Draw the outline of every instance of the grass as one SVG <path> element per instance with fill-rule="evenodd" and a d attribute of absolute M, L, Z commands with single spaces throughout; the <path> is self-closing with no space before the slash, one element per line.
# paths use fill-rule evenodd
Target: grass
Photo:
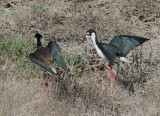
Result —
<path fill-rule="evenodd" d="M 1 59 L 5 59 L 7 58 L 11 59 L 13 63 L 22 62 L 21 65 L 24 69 L 33 69 L 34 72 L 36 68 L 36 67 L 29 59 L 28 57 L 30 53 L 34 52 L 33 49 L 34 45 L 35 47 L 34 38 L 28 39 L 22 36 L 24 35 L 20 34 L 17 34 L 11 39 L 7 37 L 4 37 L 0 44 L 0 54 L 3 54 L 1 55 L 5 57 Z M 68 63 L 68 66 L 73 66 L 79 64 L 85 64 L 85 57 L 80 58 L 80 56 L 76 53 L 72 53 L 74 54 L 65 54 L 64 57 L 67 65 Z M 80 67 L 75 69 L 75 72 L 78 74 L 82 72 L 83 72 L 82 68 Z M 56 61 L 52 64 L 58 69 L 59 69 L 63 68 L 59 66 L 56 62 Z M 46 41 L 42 43 L 44 44 L 45 47 L 48 43 L 47 41 Z M 87 71 L 90 68 L 86 68 Z"/>
<path fill-rule="evenodd" d="M 29 55 L 33 50 L 34 43 L 34 39 L 33 38 L 29 39 L 25 38 L 22 34 L 16 34 L 12 39 L 8 37 L 4 37 L 1 42 L 0 45 L 0 50 L 1 58 L 3 63 L 7 60 L 5 59 L 11 60 L 13 63 L 14 64 L 18 65 L 20 67 L 16 70 L 31 70 L 26 74 L 30 77 L 32 77 L 33 73 L 36 72 L 37 68 L 33 63 L 32 64 L 28 57 Z M 4 75 L 4 72 L 1 68 L 1 74 Z M 39 77 L 40 77 L 40 75 L 36 76 Z"/>
<path fill-rule="evenodd" d="M 38 9 L 38 11 L 41 15 L 45 16 L 49 16 L 50 14 L 50 12 L 47 6 L 43 4 L 37 2 L 37 0 L 34 0 L 33 8 L 34 7 L 36 9 Z"/>
<path fill-rule="evenodd" d="M 48 8 L 46 6 L 40 5 L 38 7 L 40 11 L 40 13 L 44 14 L 48 16 L 50 14 Z"/>
<path fill-rule="evenodd" d="M 87 61 L 85 61 L 85 57 L 84 56 L 80 57 L 77 53 L 73 53 L 71 54 L 66 54 L 64 57 L 69 65 L 72 66 L 78 64 L 83 64 Z"/>
<path fill-rule="evenodd" d="M 111 116 L 159 116 L 160 112 L 160 85 L 159 87 L 160 80 L 159 76 L 160 68 L 159 58 L 160 54 L 159 50 L 160 46 L 159 37 L 160 33 L 158 29 L 160 25 L 159 20 L 159 7 L 160 3 L 156 1 L 150 0 L 143 1 L 139 0 L 130 0 L 126 2 L 125 0 L 109 0 L 111 1 L 102 0 L 98 1 L 94 0 L 79 0 L 75 1 L 57 0 L 36 0 L 34 1 L 22 0 L 12 2 L 15 16 L 10 19 L 6 12 L 11 11 L 1 4 L 0 23 L 0 76 L 2 77 L 0 80 L 0 115 L 5 116 L 10 116 L 14 115 L 19 116 L 25 115 L 50 116 Z M 131 52 L 128 57 L 134 60 L 131 66 L 121 63 L 119 69 L 118 78 L 115 82 L 114 91 L 112 95 L 113 82 L 112 78 L 106 86 L 102 87 L 109 77 L 109 70 L 105 68 L 105 62 L 100 60 L 94 60 L 99 58 L 94 48 L 87 42 L 82 45 L 77 44 L 83 39 L 86 31 L 91 28 L 96 30 L 98 39 L 102 42 L 108 43 L 114 35 L 125 34 L 145 37 L 151 40 L 143 45 L 141 50 L 139 46 Z M 35 45 L 32 38 L 34 31 L 40 32 L 46 40 L 43 44 L 47 46 L 47 41 L 51 40 L 55 40 L 59 44 L 67 64 L 71 70 L 69 75 L 62 73 L 61 78 L 57 80 L 56 75 L 50 76 L 51 80 L 50 85 L 49 106 L 45 105 L 47 93 L 47 87 L 45 87 L 44 97 L 42 101 L 42 105 L 39 107 L 41 88 L 42 90 L 42 84 L 38 70 L 40 70 L 27 58 L 28 54 L 34 51 Z M 116 71 L 117 68 L 115 64 L 112 70 Z M 91 70 L 90 66 L 96 66 L 94 70 Z M 150 49 L 149 42 L 150 42 L 152 50 Z M 134 89 L 133 93 L 128 92 Z M 143 15 L 143 19 L 139 18 Z M 156 20 L 148 20 L 152 18 Z M 97 66 L 102 63 L 104 65 Z M 60 68 L 57 64 L 56 68 Z M 49 11 L 49 15 L 44 15 L 48 13 Z M 12 25 L 9 24 L 11 20 Z"/>
<path fill-rule="evenodd" d="M 12 18 L 14 15 L 14 10 L 13 9 L 11 10 L 6 10 L 5 7 L 5 3 L 3 1 L 0 6 L 0 13 L 3 15 L 0 15 L 4 18 Z"/>
<path fill-rule="evenodd" d="M 3 37 L 5 38 L 1 41 L 0 46 L 0 52 L 1 50 L 0 54 L 5 55 L 14 62 L 21 61 L 21 59 L 23 63 L 22 64 L 23 67 L 28 69 L 29 63 L 28 55 L 31 53 L 34 43 L 34 39 L 33 38 L 29 40 L 28 41 L 25 37 L 24 38 L 22 34 L 17 34 L 19 35 L 16 35 L 11 39 L 7 37 Z"/>
<path fill-rule="evenodd" d="M 65 56 L 65 58 L 67 62 L 67 65 L 68 63 L 71 67 L 72 66 L 80 64 L 85 64 L 86 62 L 84 55 L 83 57 L 81 57 L 76 53 L 72 53 L 74 54 L 69 54 Z M 76 67 L 75 72 L 77 73 L 75 74 L 79 74 L 83 72 L 85 71 L 81 68 L 83 67 Z"/>

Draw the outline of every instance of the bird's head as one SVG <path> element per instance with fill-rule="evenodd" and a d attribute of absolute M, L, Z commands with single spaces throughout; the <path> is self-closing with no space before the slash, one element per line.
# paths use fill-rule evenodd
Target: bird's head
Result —
<path fill-rule="evenodd" d="M 42 45 L 41 41 L 43 37 L 42 36 L 41 34 L 37 33 L 35 35 L 35 41 L 37 44 L 37 48 L 41 46 L 42 46 Z"/>
<path fill-rule="evenodd" d="M 42 39 L 42 35 L 38 33 L 35 34 L 35 39 L 36 41 L 40 41 Z"/>
<path fill-rule="evenodd" d="M 90 39 L 95 40 L 96 38 L 96 34 L 95 30 L 91 29 L 89 29 L 86 33 L 85 37 L 83 39 L 80 44 L 84 42 L 86 39 Z"/>
<path fill-rule="evenodd" d="M 91 38 L 96 38 L 96 34 L 95 30 L 91 29 L 89 29 L 86 33 L 86 39 L 90 38 L 93 39 Z"/>

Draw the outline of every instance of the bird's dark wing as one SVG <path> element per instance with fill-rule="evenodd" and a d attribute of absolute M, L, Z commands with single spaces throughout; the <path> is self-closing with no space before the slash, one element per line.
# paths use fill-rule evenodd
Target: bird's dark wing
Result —
<path fill-rule="evenodd" d="M 102 43 L 97 43 L 98 46 L 103 53 L 109 61 L 109 63 L 113 64 L 116 59 L 117 59 L 117 55 L 118 51 L 117 51 L 112 47 L 106 44 Z"/>
<path fill-rule="evenodd" d="M 53 41 L 51 41 L 48 43 L 48 47 L 50 48 L 51 55 L 53 58 L 53 60 L 57 60 L 56 61 L 61 67 L 67 71 L 68 71 L 67 68 L 67 66 L 64 60 L 63 56 L 59 47 L 57 43 Z"/>
<path fill-rule="evenodd" d="M 112 46 L 118 49 L 122 54 L 122 56 L 126 56 L 133 48 L 142 44 L 146 41 L 149 40 L 149 39 L 141 37 L 134 36 L 122 35 L 118 35 L 120 36 L 115 36 L 110 42 L 108 45 Z"/>
<path fill-rule="evenodd" d="M 41 67 L 53 74 L 54 74 L 54 73 L 51 68 L 50 68 L 42 61 L 33 53 L 29 55 L 29 59 L 36 64 Z"/>

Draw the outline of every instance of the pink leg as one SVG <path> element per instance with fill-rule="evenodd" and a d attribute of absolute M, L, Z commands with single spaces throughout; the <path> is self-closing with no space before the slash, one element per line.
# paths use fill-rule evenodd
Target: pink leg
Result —
<path fill-rule="evenodd" d="M 48 107 L 49 98 L 48 100 L 49 96 L 49 86 L 50 88 L 49 81 L 49 77 L 48 79 L 48 90 L 47 101 L 47 105 Z"/>
<path fill-rule="evenodd" d="M 43 84 L 43 90 L 42 88 L 41 99 L 40 104 L 41 106 L 42 97 L 43 97 L 44 85 L 45 87 L 43 76 L 42 71 L 39 72 L 41 72 L 41 76 Z"/>
<path fill-rule="evenodd" d="M 110 77 L 106 82 L 105 84 L 107 84 L 111 79 L 112 78 L 111 71 L 112 70 L 110 66 Z"/>
<path fill-rule="evenodd" d="M 110 70 L 112 72 L 113 78 L 114 76 L 113 88 L 114 89 L 115 80 L 115 76 L 113 71 L 111 67 Z M 112 92 L 113 94 L 113 91 Z"/>

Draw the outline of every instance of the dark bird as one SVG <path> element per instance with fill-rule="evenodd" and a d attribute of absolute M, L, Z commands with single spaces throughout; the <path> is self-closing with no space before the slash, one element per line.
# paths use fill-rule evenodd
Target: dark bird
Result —
<path fill-rule="evenodd" d="M 34 63 L 40 67 L 41 67 L 47 71 L 48 72 L 52 74 L 56 74 L 57 72 L 53 65 L 53 61 L 55 60 L 67 73 L 68 71 L 67 66 L 65 62 L 62 54 L 60 49 L 58 45 L 55 41 L 50 41 L 46 47 L 43 47 L 41 43 L 42 35 L 38 33 L 35 36 L 36 41 L 37 39 L 37 48 L 35 52 L 30 54 L 29 57 L 30 60 Z M 41 75 L 43 83 L 43 88 L 41 96 L 41 101 L 42 99 L 44 88 L 44 84 L 45 86 L 42 72 L 41 70 Z M 48 96 L 49 94 L 49 77 L 48 79 Z M 47 100 L 47 105 L 48 103 L 48 98 Z M 41 102 L 40 103 L 41 105 Z"/>
<path fill-rule="evenodd" d="M 83 41 L 87 38 L 91 38 L 98 54 L 100 57 L 108 61 L 109 62 L 110 72 L 110 77 L 109 81 L 111 78 L 111 71 L 112 73 L 115 81 L 115 76 L 112 69 L 113 64 L 118 61 L 121 61 L 129 63 L 131 62 L 126 58 L 126 56 L 131 50 L 137 46 L 138 46 L 142 44 L 146 41 L 149 40 L 149 39 L 141 37 L 126 35 L 119 35 L 114 37 L 110 42 L 111 43 L 105 44 L 106 43 L 101 43 L 97 40 L 97 36 L 95 30 L 91 29 L 89 29 L 86 33 L 86 37 Z M 114 87 L 114 82 L 113 84 L 113 89 Z M 108 82 L 107 80 L 106 84 Z"/>

